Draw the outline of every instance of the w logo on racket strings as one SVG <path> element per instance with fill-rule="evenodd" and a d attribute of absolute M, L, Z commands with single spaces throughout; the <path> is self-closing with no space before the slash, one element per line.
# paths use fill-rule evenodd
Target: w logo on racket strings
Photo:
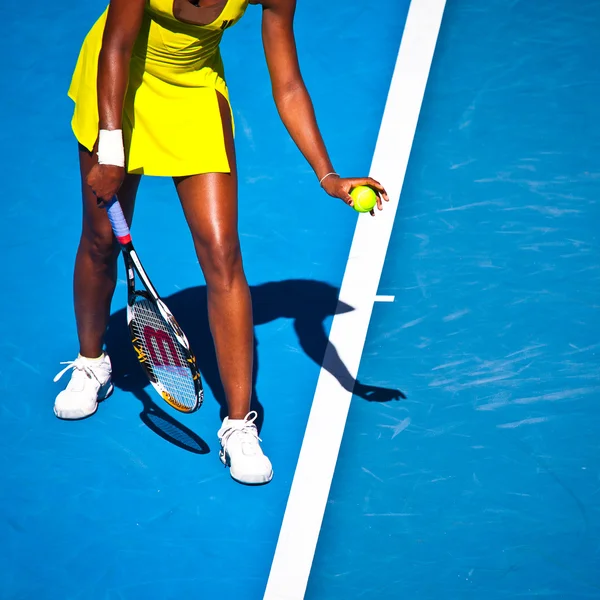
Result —
<path fill-rule="evenodd" d="M 154 366 L 175 366 L 179 367 L 183 366 L 180 360 L 177 350 L 173 341 L 168 333 L 162 330 L 158 330 L 146 324 L 143 331 L 146 347 Z"/>

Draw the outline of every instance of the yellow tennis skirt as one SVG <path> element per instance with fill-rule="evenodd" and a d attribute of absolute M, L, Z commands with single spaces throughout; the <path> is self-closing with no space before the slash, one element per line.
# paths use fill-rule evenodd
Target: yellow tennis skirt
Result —
<path fill-rule="evenodd" d="M 128 172 L 133 173 L 160 176 L 182 176 L 212 172 L 230 173 L 217 94 L 221 93 L 229 103 L 229 96 L 223 73 L 223 67 L 218 47 L 219 38 L 205 40 L 202 45 L 196 37 L 183 35 L 164 28 L 146 15 L 132 55 L 128 88 L 124 104 L 123 127 Z M 97 85 L 98 61 L 107 12 L 105 12 L 90 30 L 81 49 L 68 94 L 75 103 L 72 125 L 73 131 L 80 144 L 92 151 L 97 140 L 99 127 Z"/>

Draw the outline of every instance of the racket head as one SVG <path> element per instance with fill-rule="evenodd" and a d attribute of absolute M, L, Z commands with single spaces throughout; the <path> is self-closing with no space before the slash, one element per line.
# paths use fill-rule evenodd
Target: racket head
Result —
<path fill-rule="evenodd" d="M 132 343 L 138 360 L 145 371 L 152 385 L 165 401 L 180 412 L 191 413 L 201 407 L 204 395 L 202 383 L 194 355 L 191 350 L 188 340 L 164 302 L 145 291 L 135 291 L 129 295 L 127 311 L 128 324 Z"/>

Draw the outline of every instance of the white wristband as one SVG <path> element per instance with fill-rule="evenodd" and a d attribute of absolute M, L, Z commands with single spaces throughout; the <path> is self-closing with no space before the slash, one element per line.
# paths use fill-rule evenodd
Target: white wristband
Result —
<path fill-rule="evenodd" d="M 98 164 L 111 165 L 125 167 L 125 157 L 122 130 L 105 130 L 101 129 L 99 132 L 98 145 Z"/>

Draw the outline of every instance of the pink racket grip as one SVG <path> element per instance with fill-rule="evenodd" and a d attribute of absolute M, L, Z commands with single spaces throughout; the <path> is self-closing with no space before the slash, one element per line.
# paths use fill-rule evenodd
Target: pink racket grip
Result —
<path fill-rule="evenodd" d="M 122 245 L 126 245 L 131 242 L 131 237 L 129 227 L 127 223 L 120 204 L 116 197 L 107 205 L 107 214 L 111 224 L 114 233 L 118 241 Z"/>

